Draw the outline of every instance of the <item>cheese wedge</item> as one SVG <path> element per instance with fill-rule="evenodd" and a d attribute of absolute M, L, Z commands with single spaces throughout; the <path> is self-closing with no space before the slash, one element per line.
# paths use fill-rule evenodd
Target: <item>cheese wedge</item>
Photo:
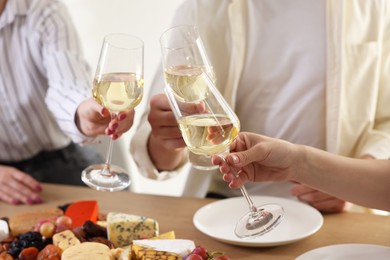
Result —
<path fill-rule="evenodd" d="M 150 238 L 150 239 L 154 240 L 159 239 L 175 239 L 176 237 L 175 232 L 173 231 L 168 231 L 170 232 L 166 232 L 154 237 Z"/>
<path fill-rule="evenodd" d="M 73 203 L 68 206 L 64 214 L 72 219 L 72 228 L 78 227 L 81 226 L 88 220 L 93 221 L 91 222 L 96 223 L 98 219 L 98 205 L 97 201 L 93 200 L 89 200 L 91 201 L 78 201 Z"/>
<path fill-rule="evenodd" d="M 175 253 L 169 252 L 159 251 L 152 249 L 140 246 L 133 246 L 132 257 L 131 259 L 136 260 L 183 260 L 183 257 Z"/>
<path fill-rule="evenodd" d="M 154 237 L 159 234 L 159 226 L 157 221 L 153 219 L 144 216 L 140 216 L 122 213 L 110 212 L 107 216 L 107 229 L 108 239 L 117 247 L 123 247 L 131 244 L 132 241 L 136 239 L 145 239 Z"/>
<path fill-rule="evenodd" d="M 180 239 L 170 239 L 154 240 L 150 240 L 146 239 L 144 240 L 133 240 L 132 251 L 136 254 L 136 252 L 148 249 L 152 249 L 159 252 L 170 252 L 178 255 L 183 258 L 192 252 L 195 248 L 195 244 L 192 240 Z"/>

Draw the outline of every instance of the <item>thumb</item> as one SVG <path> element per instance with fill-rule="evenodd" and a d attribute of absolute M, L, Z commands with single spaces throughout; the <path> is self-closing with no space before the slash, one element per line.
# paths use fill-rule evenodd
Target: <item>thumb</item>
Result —
<path fill-rule="evenodd" d="M 232 153 L 228 155 L 227 156 L 227 160 L 230 165 L 236 168 L 241 168 L 249 164 L 254 162 L 258 159 L 255 152 L 250 150 L 253 150 L 251 149 L 243 151 Z"/>
<path fill-rule="evenodd" d="M 111 115 L 108 109 L 99 105 L 100 113 L 100 115 L 104 118 L 110 117 Z"/>

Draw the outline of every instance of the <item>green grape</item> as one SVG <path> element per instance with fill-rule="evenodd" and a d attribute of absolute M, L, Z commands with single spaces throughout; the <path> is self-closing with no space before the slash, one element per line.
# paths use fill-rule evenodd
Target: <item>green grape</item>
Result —
<path fill-rule="evenodd" d="M 56 225 L 54 223 L 50 222 L 45 222 L 40 226 L 39 231 L 41 235 L 47 238 L 50 238 L 55 234 L 56 230 Z"/>

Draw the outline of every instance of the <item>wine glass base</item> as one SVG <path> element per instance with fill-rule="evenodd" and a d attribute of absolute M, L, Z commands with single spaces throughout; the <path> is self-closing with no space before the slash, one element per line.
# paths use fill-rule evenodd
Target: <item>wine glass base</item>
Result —
<path fill-rule="evenodd" d="M 204 155 L 200 155 L 190 152 L 188 156 L 190 161 L 192 165 L 195 169 L 204 170 L 213 170 L 218 169 L 218 165 L 213 165 L 211 161 L 211 156 Z"/>
<path fill-rule="evenodd" d="M 284 215 L 283 207 L 277 204 L 268 204 L 257 207 L 257 213 L 249 212 L 242 217 L 238 222 L 235 229 L 235 233 L 238 237 L 243 238 L 254 238 L 263 235 L 267 233 L 276 227 L 281 221 Z"/>
<path fill-rule="evenodd" d="M 96 165 L 92 165 L 83 170 L 82 175 L 82 181 L 87 185 L 92 188 L 96 190 L 103 191 L 109 191 L 111 192 L 124 190 L 130 185 L 131 181 L 129 176 L 124 169 L 118 166 L 114 165 L 110 165 L 110 170 L 106 173 L 102 172 L 106 164 L 98 164 Z"/>

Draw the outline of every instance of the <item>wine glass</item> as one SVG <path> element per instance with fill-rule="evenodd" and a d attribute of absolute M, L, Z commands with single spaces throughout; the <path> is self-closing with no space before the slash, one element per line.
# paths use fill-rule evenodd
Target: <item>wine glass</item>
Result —
<path fill-rule="evenodd" d="M 186 85 L 190 77 L 178 78 L 174 73 L 165 73 L 166 83 L 165 92 L 177 121 L 184 140 L 189 150 L 195 154 L 211 157 L 213 155 L 220 155 L 223 160 L 229 152 L 230 144 L 234 141 L 238 134 L 240 129 L 240 123 L 238 118 L 215 86 L 214 81 L 209 77 L 209 73 L 205 72 L 201 70 L 200 74 L 192 75 L 192 80 L 196 86 L 192 86 L 193 90 L 186 89 L 178 94 L 178 89 L 184 89 L 179 85 L 183 84 Z M 241 191 L 249 206 L 249 212 L 244 215 L 237 223 L 235 230 L 235 234 L 241 238 L 251 238 L 262 235 L 270 231 L 280 223 L 284 215 L 283 207 L 277 204 L 267 204 L 256 207 L 253 203 L 244 186 L 242 186 Z M 175 80 L 176 84 L 169 83 Z M 177 77 L 172 80 L 170 77 Z M 184 95 L 181 93 L 190 93 Z M 196 99 L 191 97 L 196 96 Z"/>
<path fill-rule="evenodd" d="M 92 93 L 95 100 L 101 105 L 109 110 L 112 117 L 117 115 L 119 112 L 131 109 L 137 106 L 140 102 L 143 96 L 143 88 L 144 84 L 143 75 L 143 57 L 144 53 L 143 48 L 143 41 L 136 37 L 126 34 L 115 33 L 105 36 L 102 47 L 94 80 Z M 105 164 L 92 165 L 83 170 L 82 175 L 83 182 L 93 189 L 105 191 L 119 191 L 128 187 L 131 181 L 128 173 L 121 167 L 111 164 L 113 142 L 110 138 Z"/>
<path fill-rule="evenodd" d="M 205 72 L 215 81 L 215 74 L 208 58 L 203 44 L 196 27 L 188 25 L 180 25 L 172 28 L 163 33 L 160 40 L 163 58 L 163 65 L 166 83 L 173 91 L 174 95 L 180 100 L 190 103 L 195 102 L 202 99 L 206 92 L 206 87 L 202 85 L 203 81 L 197 81 L 199 75 Z M 211 163 L 211 157 L 205 154 L 195 153 L 189 150 L 189 159 L 193 167 L 202 170 L 209 170 L 219 168 Z"/>

